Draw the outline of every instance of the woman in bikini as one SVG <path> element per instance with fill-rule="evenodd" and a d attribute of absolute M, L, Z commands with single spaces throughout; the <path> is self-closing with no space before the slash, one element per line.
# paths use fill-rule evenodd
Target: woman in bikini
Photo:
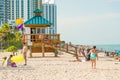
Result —
<path fill-rule="evenodd" d="M 98 61 L 98 53 L 96 51 L 96 46 L 93 46 L 93 47 L 88 54 L 89 55 L 90 53 L 90 59 L 92 63 L 92 68 L 96 69 L 96 58 Z"/>

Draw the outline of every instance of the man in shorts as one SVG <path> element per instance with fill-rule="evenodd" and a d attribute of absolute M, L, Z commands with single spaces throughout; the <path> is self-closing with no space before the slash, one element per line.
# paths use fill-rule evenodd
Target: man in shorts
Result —
<path fill-rule="evenodd" d="M 22 52 L 25 60 L 25 64 L 23 65 L 27 65 L 27 50 L 28 52 L 27 44 L 25 42 L 22 50 Z"/>

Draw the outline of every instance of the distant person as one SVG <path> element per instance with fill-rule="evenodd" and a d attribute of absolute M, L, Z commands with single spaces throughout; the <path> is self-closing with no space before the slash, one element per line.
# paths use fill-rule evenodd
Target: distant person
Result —
<path fill-rule="evenodd" d="M 120 50 L 117 50 L 116 54 L 119 56 L 120 56 Z"/>
<path fill-rule="evenodd" d="M 89 55 L 90 53 L 90 59 L 92 63 L 92 68 L 96 69 L 96 58 L 98 61 L 98 54 L 96 50 L 96 46 L 93 46 L 93 47 L 88 54 Z"/>
<path fill-rule="evenodd" d="M 49 40 L 48 36 L 46 36 L 45 41 L 47 44 L 50 44 L 50 40 Z"/>
<path fill-rule="evenodd" d="M 24 65 L 27 65 L 27 50 L 28 52 L 27 44 L 25 42 L 22 50 L 22 52 L 24 57 L 25 63 Z"/>
<path fill-rule="evenodd" d="M 16 67 L 17 67 L 16 63 L 11 60 L 13 56 L 14 55 L 10 55 L 8 59 L 7 60 L 7 66 Z"/>
<path fill-rule="evenodd" d="M 24 31 L 24 34 L 22 36 L 22 41 L 26 41 L 25 40 L 26 33 Z"/>
<path fill-rule="evenodd" d="M 3 59 L 2 66 L 6 66 L 7 64 L 7 57 L 3 57 Z"/>
<path fill-rule="evenodd" d="M 119 63 L 120 61 L 120 50 L 117 50 L 116 54 L 118 57 Z"/>
<path fill-rule="evenodd" d="M 84 47 L 80 47 L 79 50 L 79 55 L 81 55 L 82 54 L 86 59 L 85 51 L 84 53 L 85 49 Z"/>
<path fill-rule="evenodd" d="M 89 61 L 90 59 L 90 54 L 88 54 L 89 53 L 91 49 L 89 48 L 87 48 L 87 55 L 87 59 L 85 60 Z"/>
<path fill-rule="evenodd" d="M 35 41 L 35 36 L 36 32 L 34 28 L 32 28 L 31 32 L 32 36 L 31 34 L 31 40 L 32 42 Z"/>
<path fill-rule="evenodd" d="M 11 54 L 7 60 L 7 66 L 11 66 L 12 63 L 11 58 L 14 56 L 12 55 Z"/>
<path fill-rule="evenodd" d="M 106 52 L 106 56 L 109 56 L 109 52 Z"/>

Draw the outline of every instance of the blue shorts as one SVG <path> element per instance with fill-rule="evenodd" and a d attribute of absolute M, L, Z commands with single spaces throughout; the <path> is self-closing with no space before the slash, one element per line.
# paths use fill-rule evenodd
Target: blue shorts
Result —
<path fill-rule="evenodd" d="M 9 61 L 7 61 L 7 66 L 11 65 L 11 62 Z"/>

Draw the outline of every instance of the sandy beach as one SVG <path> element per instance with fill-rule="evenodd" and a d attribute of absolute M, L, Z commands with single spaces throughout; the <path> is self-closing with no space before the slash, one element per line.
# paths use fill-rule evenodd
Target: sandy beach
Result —
<path fill-rule="evenodd" d="M 116 62 L 113 58 L 107 57 L 105 57 L 103 53 L 99 53 L 99 60 L 97 62 L 97 69 L 92 69 L 91 67 L 91 63 L 90 61 L 86 62 L 72 62 L 72 60 L 75 60 L 75 57 L 72 57 L 74 56 L 66 53 L 62 54 L 64 55 L 60 55 L 57 58 L 53 57 L 53 53 L 48 53 L 44 54 L 47 56 L 44 58 L 28 58 L 28 65 L 26 66 L 22 65 L 25 63 L 18 63 L 16 68 L 8 67 L 3 67 L 1 66 L 2 62 L 2 60 L 1 58 L 4 56 L 9 55 L 9 53 L 4 53 L 0 54 L 0 76 L 0 80 L 120 80 L 120 62 Z M 40 55 L 40 53 L 35 53 L 34 57 L 35 56 Z M 81 57 L 79 58 L 83 59 L 85 58 Z"/>

